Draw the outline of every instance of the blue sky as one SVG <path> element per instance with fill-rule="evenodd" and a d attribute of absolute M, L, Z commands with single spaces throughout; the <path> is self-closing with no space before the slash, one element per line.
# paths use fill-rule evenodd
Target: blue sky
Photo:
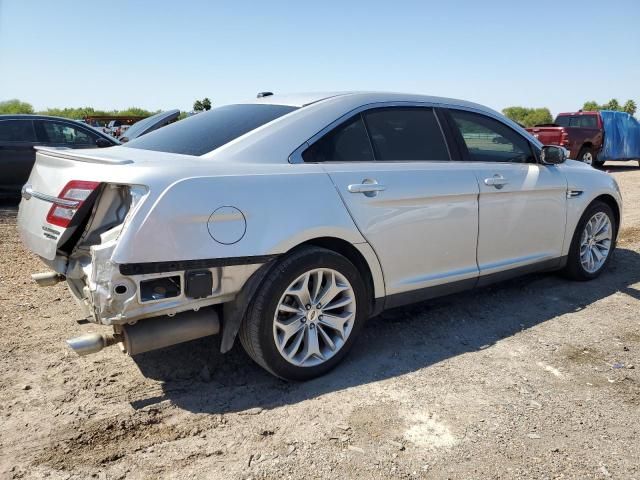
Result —
<path fill-rule="evenodd" d="M 385 90 L 441 95 L 475 101 L 497 109 L 513 105 L 549 107 L 554 112 L 578 109 L 585 100 L 634 99 L 640 106 L 640 0 L 496 1 L 447 0 L 435 1 L 269 1 L 259 2 L 174 1 L 0 0 L 0 99 L 20 98 L 39 108 L 87 105 L 107 109 L 139 106 L 153 110 L 175 108 L 190 109 L 194 99 L 208 96 L 218 105 L 252 97 L 259 91 L 290 92 L 349 90 Z"/>

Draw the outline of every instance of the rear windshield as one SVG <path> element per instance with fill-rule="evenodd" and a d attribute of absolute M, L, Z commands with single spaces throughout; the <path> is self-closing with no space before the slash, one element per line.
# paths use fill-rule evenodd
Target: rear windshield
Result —
<path fill-rule="evenodd" d="M 132 140 L 122 146 L 124 147 L 199 156 L 214 150 L 248 132 L 297 109 L 297 107 L 275 105 L 253 104 L 238 104 L 219 107 L 203 113 L 197 114 Z"/>
<path fill-rule="evenodd" d="M 593 128 L 598 128 L 597 119 L 597 115 L 565 115 L 556 117 L 555 124 L 564 127 L 570 127 Z"/>

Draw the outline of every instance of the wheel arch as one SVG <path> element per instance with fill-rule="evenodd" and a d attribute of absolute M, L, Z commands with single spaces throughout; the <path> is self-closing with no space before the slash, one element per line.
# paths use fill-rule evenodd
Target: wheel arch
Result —
<path fill-rule="evenodd" d="M 377 261 L 377 257 L 367 259 L 361 250 L 351 243 L 345 240 L 334 237 L 318 237 L 304 242 L 294 248 L 296 249 L 306 246 L 315 246 L 328 249 L 337 253 L 347 258 L 358 270 L 365 280 L 367 290 L 371 303 L 370 312 L 376 314 L 376 297 L 380 292 L 380 285 L 377 284 L 375 275 L 380 276 L 381 272 Z M 372 260 L 376 262 L 373 269 L 371 264 Z M 370 251 L 369 244 L 357 244 L 360 245 L 366 245 Z"/>
<path fill-rule="evenodd" d="M 606 194 L 602 194 L 593 199 L 589 204 L 587 208 L 595 202 L 600 201 L 608 205 L 613 211 L 615 216 L 616 228 L 616 237 L 619 231 L 621 216 L 620 206 L 616 200 L 612 195 Z"/>
<path fill-rule="evenodd" d="M 371 301 L 370 316 L 378 314 L 382 311 L 384 295 L 384 284 L 381 267 L 373 250 L 368 243 L 353 244 L 343 239 L 325 236 L 308 239 L 298 244 L 279 256 L 281 257 L 306 246 L 314 246 L 328 249 L 342 255 L 352 262 L 366 280 L 365 284 Z M 221 352 L 225 353 L 232 348 L 252 297 L 256 292 L 271 269 L 279 262 L 277 258 L 261 266 L 247 281 L 234 300 L 223 304 Z"/>

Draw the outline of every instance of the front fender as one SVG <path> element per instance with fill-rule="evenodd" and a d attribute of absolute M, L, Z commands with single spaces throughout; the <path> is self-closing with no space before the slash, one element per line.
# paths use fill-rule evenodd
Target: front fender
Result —
<path fill-rule="evenodd" d="M 582 192 L 577 196 L 567 198 L 567 218 L 563 251 L 563 256 L 568 254 L 573 236 L 578 223 L 585 209 L 597 198 L 606 195 L 614 199 L 618 207 L 622 224 L 623 202 L 622 197 L 618 186 L 614 178 L 610 175 L 606 173 L 595 169 L 580 162 L 568 161 L 564 169 L 567 178 L 568 192 Z M 618 225 L 618 233 L 620 230 L 620 225 Z"/>

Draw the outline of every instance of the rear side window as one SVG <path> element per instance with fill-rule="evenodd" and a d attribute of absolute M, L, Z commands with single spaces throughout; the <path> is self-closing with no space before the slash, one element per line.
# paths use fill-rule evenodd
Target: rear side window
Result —
<path fill-rule="evenodd" d="M 596 115 L 564 115 L 556 118 L 555 124 L 565 127 L 570 127 L 591 128 L 596 129 L 598 128 L 598 124 Z"/>
<path fill-rule="evenodd" d="M 240 104 L 219 107 L 177 122 L 127 142 L 123 147 L 199 156 L 212 151 L 229 142 L 265 124 L 297 109 L 296 107 L 277 105 L 251 104 Z"/>
<path fill-rule="evenodd" d="M 525 138 L 501 122 L 483 115 L 459 110 L 449 110 L 466 146 L 471 161 L 490 162 L 535 162 L 530 144 Z"/>
<path fill-rule="evenodd" d="M 441 131 L 433 110 L 428 108 L 389 108 L 369 111 L 363 114 L 375 153 L 376 160 L 385 161 L 410 161 L 449 160 L 449 154 Z"/>
<path fill-rule="evenodd" d="M 369 139 L 361 116 L 357 115 L 331 131 L 316 142 L 302 154 L 304 161 L 313 163 L 335 161 L 339 162 L 354 161 L 373 161 L 374 159 Z"/>
<path fill-rule="evenodd" d="M 32 120 L 5 120 L 0 122 L 0 141 L 5 142 L 35 142 L 36 139 Z"/>
<path fill-rule="evenodd" d="M 433 109 L 422 107 L 393 107 L 368 110 L 355 116 L 331 131 L 315 143 L 302 154 L 304 162 L 320 162 L 335 161 L 339 162 L 366 161 L 413 161 L 446 160 L 450 159 L 445 141 Z"/>

